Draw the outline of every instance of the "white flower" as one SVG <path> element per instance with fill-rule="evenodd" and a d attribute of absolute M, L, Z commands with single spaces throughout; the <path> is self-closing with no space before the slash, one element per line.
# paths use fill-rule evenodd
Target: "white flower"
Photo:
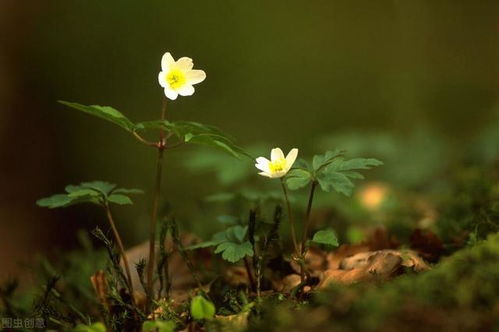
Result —
<path fill-rule="evenodd" d="M 178 95 L 185 96 L 189 96 L 193 94 L 195 90 L 193 85 L 202 82 L 206 77 L 204 70 L 193 70 L 193 63 L 191 58 L 183 57 L 175 61 L 170 53 L 168 52 L 163 55 L 161 63 L 162 70 L 158 76 L 159 85 L 164 88 L 164 92 L 167 98 L 174 100 L 176 99 Z"/>
<path fill-rule="evenodd" d="M 291 168 L 297 157 L 298 153 L 298 149 L 294 148 L 290 151 L 286 157 L 284 156 L 283 151 L 279 148 L 275 148 L 271 150 L 271 159 L 270 161 L 264 157 L 260 157 L 256 159 L 255 167 L 262 171 L 258 174 L 264 176 L 271 178 L 279 178 L 284 176 Z"/>

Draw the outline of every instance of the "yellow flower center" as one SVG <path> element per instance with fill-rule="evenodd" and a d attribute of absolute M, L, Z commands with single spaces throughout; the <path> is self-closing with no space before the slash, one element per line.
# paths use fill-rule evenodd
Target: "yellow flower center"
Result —
<path fill-rule="evenodd" d="M 271 173 L 276 173 L 284 171 L 284 170 L 286 167 L 286 159 L 284 158 L 279 158 L 281 159 L 270 161 L 269 164 L 269 169 Z"/>
<path fill-rule="evenodd" d="M 175 69 L 171 70 L 170 70 L 166 76 L 166 80 L 172 89 L 177 89 L 183 86 L 186 82 L 186 78 L 185 74 L 181 70 Z"/>

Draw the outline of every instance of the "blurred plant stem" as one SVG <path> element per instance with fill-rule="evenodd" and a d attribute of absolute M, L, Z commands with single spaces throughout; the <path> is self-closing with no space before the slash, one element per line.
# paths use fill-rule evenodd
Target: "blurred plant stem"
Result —
<path fill-rule="evenodd" d="M 294 220 L 289 199 L 288 194 L 285 183 L 284 178 L 280 178 L 283 191 L 287 207 L 287 212 L 291 230 L 291 234 L 295 252 L 293 259 L 298 262 L 300 266 L 300 270 L 301 282 L 305 281 L 304 280 L 304 265 L 302 257 L 303 254 L 300 254 L 300 250 L 298 246 L 295 227 Z M 303 249 L 303 243 L 302 246 Z"/>
<path fill-rule="evenodd" d="M 294 220 L 290 204 L 286 187 L 283 178 L 280 178 L 281 184 L 283 191 L 285 200 L 287 207 L 287 212 L 291 230 L 291 234 L 294 247 L 295 250 L 295 254 L 298 255 L 299 253 L 298 245 L 296 237 L 296 232 L 295 227 Z"/>
<path fill-rule="evenodd" d="M 107 218 L 109 222 L 116 241 L 118 245 L 118 248 L 122 257 L 125 268 L 125 272 L 127 276 L 128 286 L 132 303 L 135 303 L 134 296 L 134 292 L 131 274 L 129 266 L 128 260 L 125 254 L 125 250 L 120 236 L 117 229 L 108 203 L 106 202 L 104 207 L 106 212 Z"/>
<path fill-rule="evenodd" d="M 159 203 L 161 191 L 162 172 L 163 164 L 163 157 L 166 146 L 167 137 L 165 137 L 164 129 L 160 129 L 159 140 L 156 146 L 158 153 L 156 172 L 155 188 L 153 202 L 152 219 L 151 217 L 150 230 L 149 255 L 147 273 L 147 288 L 146 292 L 147 298 L 147 311 L 149 313 L 153 298 L 153 280 L 155 256 L 155 251 L 156 229 Z M 165 120 L 166 116 L 166 99 L 164 97 L 161 114 L 161 120 Z"/>
<path fill-rule="evenodd" d="M 300 270 L 301 282 L 303 283 L 305 279 L 304 270 L 305 256 L 307 252 L 308 248 L 307 246 L 308 230 L 310 226 L 310 216 L 314 195 L 317 182 L 312 180 L 311 184 L 307 208 L 304 221 L 304 225 L 302 237 L 301 247 Z"/>

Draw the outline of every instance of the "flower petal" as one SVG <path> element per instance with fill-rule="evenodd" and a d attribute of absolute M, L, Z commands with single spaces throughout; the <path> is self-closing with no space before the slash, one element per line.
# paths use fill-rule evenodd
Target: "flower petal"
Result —
<path fill-rule="evenodd" d="M 186 73 L 186 77 L 190 85 L 191 84 L 196 84 L 202 82 L 206 77 L 206 73 L 202 70 L 192 70 Z"/>
<path fill-rule="evenodd" d="M 193 62 L 191 58 L 186 57 L 182 57 L 176 61 L 176 67 L 184 71 L 188 71 L 192 69 L 193 67 Z"/>
<path fill-rule="evenodd" d="M 165 88 L 164 91 L 166 97 L 172 100 L 175 100 L 177 98 L 178 94 L 177 92 L 168 88 Z"/>
<path fill-rule="evenodd" d="M 158 77 L 158 81 L 160 85 L 160 86 L 164 88 L 168 86 L 168 83 L 166 81 L 166 76 L 165 72 L 161 71 L 160 73 L 159 71 Z"/>
<path fill-rule="evenodd" d="M 175 63 L 175 61 L 172 56 L 169 52 L 166 52 L 163 56 L 161 62 L 161 66 L 163 71 L 167 71 L 167 70 L 171 65 Z"/>
<path fill-rule="evenodd" d="M 183 85 L 183 86 L 176 90 L 177 91 L 179 95 L 184 96 L 189 96 L 193 94 L 195 90 L 193 86 L 188 84 Z"/>
<path fill-rule="evenodd" d="M 260 164 L 268 164 L 270 162 L 267 158 L 263 157 L 258 157 L 257 159 L 256 157 L 256 162 Z"/>
<path fill-rule="evenodd" d="M 286 159 L 287 169 L 288 170 L 291 168 L 296 159 L 298 154 L 298 150 L 297 148 L 293 148 L 287 155 L 285 159 Z"/>
<path fill-rule="evenodd" d="M 267 177 L 271 178 L 274 177 L 270 174 L 266 172 L 260 172 L 257 174 Z"/>
<path fill-rule="evenodd" d="M 260 157 L 256 159 L 257 163 L 256 162 L 255 167 L 264 172 L 269 172 L 269 162 L 266 158 L 262 157 Z"/>
<path fill-rule="evenodd" d="M 271 150 L 271 160 L 273 161 L 285 158 L 283 152 L 280 148 L 275 148 Z"/>

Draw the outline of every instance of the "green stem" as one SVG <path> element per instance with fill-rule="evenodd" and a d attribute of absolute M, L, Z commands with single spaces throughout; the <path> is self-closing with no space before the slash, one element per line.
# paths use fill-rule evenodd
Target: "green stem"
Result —
<path fill-rule="evenodd" d="M 304 228 L 302 236 L 301 252 L 303 257 L 306 251 L 305 247 L 308 235 L 308 230 L 310 226 L 310 216 L 314 195 L 314 194 L 317 183 L 316 181 L 313 181 L 311 185 L 309 196 L 309 198 L 306 212 L 304 224 Z"/>
<path fill-rule="evenodd" d="M 111 227 L 114 236 L 117 243 L 120 254 L 122 257 L 125 268 L 125 272 L 127 276 L 129 290 L 132 303 L 135 303 L 134 298 L 134 291 L 131 274 L 127 257 L 126 256 L 124 247 L 120 236 L 117 229 L 108 203 L 105 203 L 105 207 L 107 218 Z"/>
<path fill-rule="evenodd" d="M 292 212 L 291 207 L 288 196 L 287 190 L 283 178 L 280 178 L 285 200 L 287 207 L 288 218 L 289 220 L 291 232 L 292 239 L 295 251 L 295 252 L 298 256 L 299 252 L 298 247 L 298 243 L 296 237 L 296 233 L 293 215 Z"/>
<path fill-rule="evenodd" d="M 158 155 L 156 169 L 155 189 L 154 193 L 152 215 L 150 226 L 149 255 L 147 273 L 147 288 L 146 292 L 147 298 L 147 311 L 149 311 L 153 298 L 153 278 L 155 262 L 155 251 L 156 231 L 159 203 L 161 191 L 162 173 L 164 151 L 166 147 L 166 142 L 164 130 L 160 129 L 159 141 L 157 145 Z M 166 114 L 166 99 L 164 99 L 161 115 L 161 120 L 165 120 Z"/>

